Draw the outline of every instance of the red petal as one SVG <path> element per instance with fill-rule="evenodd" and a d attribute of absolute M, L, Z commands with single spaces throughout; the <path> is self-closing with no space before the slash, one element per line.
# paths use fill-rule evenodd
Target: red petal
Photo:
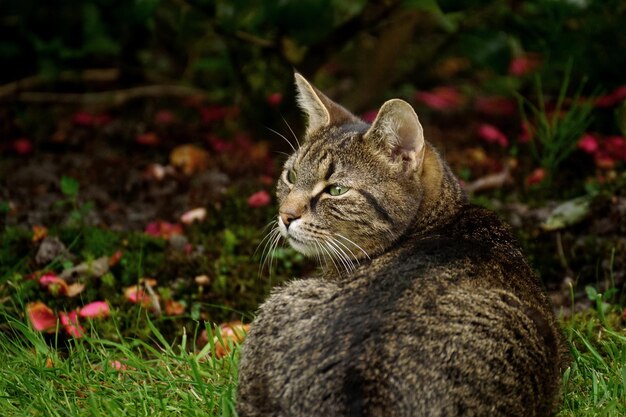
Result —
<path fill-rule="evenodd" d="M 267 98 L 267 103 L 274 107 L 278 106 L 282 101 L 283 97 L 281 93 L 277 92 L 270 94 Z"/>
<path fill-rule="evenodd" d="M 34 329 L 38 331 L 43 331 L 50 330 L 56 328 L 57 322 L 56 316 L 52 310 L 42 302 L 38 301 L 31 303 L 27 304 L 26 309 L 27 315 Z"/>
<path fill-rule="evenodd" d="M 481 124 L 478 128 L 478 136 L 484 140 L 489 143 L 496 143 L 503 147 L 508 146 L 509 142 L 507 137 L 496 127 L 492 125 L 488 124 Z"/>
<path fill-rule="evenodd" d="M 247 200 L 249 207 L 256 208 L 266 206 L 270 204 L 271 198 L 269 194 L 263 190 L 258 192 L 257 192 L 250 196 Z"/>
<path fill-rule="evenodd" d="M 87 318 L 107 318 L 110 314 L 110 307 L 106 301 L 96 301 L 86 305 L 81 309 L 79 313 L 80 317 Z"/>

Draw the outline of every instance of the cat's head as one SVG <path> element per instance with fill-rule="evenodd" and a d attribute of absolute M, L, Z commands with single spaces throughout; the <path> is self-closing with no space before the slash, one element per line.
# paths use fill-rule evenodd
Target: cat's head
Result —
<path fill-rule="evenodd" d="M 296 74 L 299 104 L 308 117 L 306 136 L 300 146 L 286 162 L 277 186 L 279 206 L 278 224 L 281 232 L 293 248 L 308 256 L 331 257 L 339 266 L 383 252 L 414 222 L 419 211 L 424 189 L 423 180 L 424 157 L 427 150 L 422 127 L 412 107 L 407 103 L 398 99 L 387 101 L 380 109 L 377 117 L 371 125 L 361 120 L 318 91 L 301 76 Z"/>

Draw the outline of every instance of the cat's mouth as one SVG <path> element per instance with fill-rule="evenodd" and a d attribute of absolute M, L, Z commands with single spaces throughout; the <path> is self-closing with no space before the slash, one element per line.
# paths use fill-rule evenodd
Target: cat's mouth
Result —
<path fill-rule="evenodd" d="M 317 248 L 312 242 L 308 242 L 294 236 L 291 233 L 287 233 L 286 238 L 291 247 L 297 251 L 307 256 L 313 256 L 317 254 Z"/>

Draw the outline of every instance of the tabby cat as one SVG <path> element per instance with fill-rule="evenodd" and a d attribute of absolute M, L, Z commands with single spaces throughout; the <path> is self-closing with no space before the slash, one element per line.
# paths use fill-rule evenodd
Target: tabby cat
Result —
<path fill-rule="evenodd" d="M 568 362 L 559 329 L 547 298 L 509 230 L 492 212 L 469 204 L 454 175 L 430 143 L 425 141 L 421 124 L 410 104 L 398 99 L 385 102 L 371 126 L 325 96 L 296 73 L 299 104 L 308 116 L 306 139 L 286 162 L 276 190 L 280 206 L 276 225 L 289 244 L 299 252 L 319 259 L 322 265 L 320 276 L 295 280 L 275 290 L 260 309 L 241 352 L 237 409 L 240 416 L 550 416 L 559 390 L 562 368 Z"/>

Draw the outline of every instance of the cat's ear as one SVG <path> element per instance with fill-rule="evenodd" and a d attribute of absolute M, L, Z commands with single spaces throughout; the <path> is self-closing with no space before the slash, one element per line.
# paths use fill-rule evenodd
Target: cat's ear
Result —
<path fill-rule="evenodd" d="M 424 156 L 425 148 L 423 129 L 415 112 L 411 105 L 404 101 L 399 99 L 393 99 L 384 103 L 380 109 L 376 118 L 364 137 L 375 146 L 382 147 L 389 152 L 392 157 L 400 157 L 405 161 L 409 163 L 409 167 L 413 169 L 421 168 Z"/>
<path fill-rule="evenodd" d="M 344 108 L 327 97 L 313 86 L 299 73 L 295 73 L 295 81 L 298 92 L 297 101 L 302 110 L 308 115 L 307 135 L 323 127 L 335 124 L 350 122 L 357 122 L 360 120 Z"/>

